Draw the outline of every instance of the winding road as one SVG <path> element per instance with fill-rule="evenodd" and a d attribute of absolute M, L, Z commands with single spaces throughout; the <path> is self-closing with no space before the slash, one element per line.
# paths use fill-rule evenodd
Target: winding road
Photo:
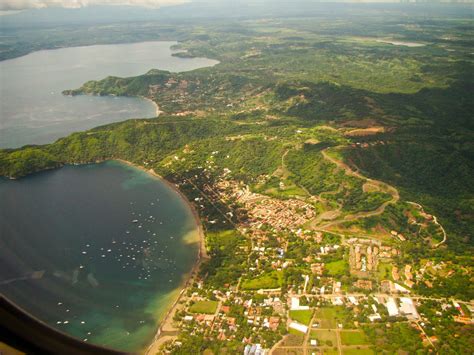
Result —
<path fill-rule="evenodd" d="M 381 181 L 368 178 L 362 175 L 358 172 L 351 169 L 348 165 L 343 162 L 332 157 L 327 153 L 327 148 L 320 151 L 325 159 L 334 164 L 339 168 L 345 171 L 346 175 L 353 176 L 366 182 L 378 187 L 382 191 L 386 192 L 392 196 L 391 199 L 383 203 L 376 209 L 371 211 L 364 212 L 358 212 L 354 214 L 348 215 L 341 219 L 331 221 L 320 226 L 320 228 L 328 228 L 342 223 L 379 215 L 383 213 L 388 205 L 398 202 L 400 198 L 399 193 L 397 189 Z"/>

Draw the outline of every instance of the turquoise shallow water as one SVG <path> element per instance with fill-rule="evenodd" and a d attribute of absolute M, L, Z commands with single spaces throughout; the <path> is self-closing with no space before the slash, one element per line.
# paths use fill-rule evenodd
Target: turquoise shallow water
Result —
<path fill-rule="evenodd" d="M 140 350 L 150 342 L 157 328 L 157 319 L 164 314 L 184 276 L 192 267 L 197 258 L 198 244 L 186 242 L 191 234 L 197 235 L 197 227 L 190 209 L 177 193 L 166 184 L 142 171 L 117 162 L 108 162 L 103 164 L 69 167 L 41 173 L 16 181 L 0 180 L 0 292 L 35 316 L 58 329 L 86 341 L 128 351 Z"/>

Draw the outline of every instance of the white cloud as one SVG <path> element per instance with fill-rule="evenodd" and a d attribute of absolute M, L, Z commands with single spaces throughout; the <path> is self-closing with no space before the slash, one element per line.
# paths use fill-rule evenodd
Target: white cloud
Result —
<path fill-rule="evenodd" d="M 19 10 L 35 8 L 60 7 L 69 8 L 78 8 L 93 5 L 120 5 L 141 6 L 155 8 L 162 6 L 179 4 L 187 2 L 189 0 L 0 0 L 0 11 L 5 10 Z"/>

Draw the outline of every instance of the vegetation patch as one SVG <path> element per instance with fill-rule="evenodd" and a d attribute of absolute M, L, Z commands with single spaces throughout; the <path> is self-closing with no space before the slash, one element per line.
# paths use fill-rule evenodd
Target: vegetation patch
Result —
<path fill-rule="evenodd" d="M 296 321 L 305 325 L 309 325 L 311 321 L 313 314 L 313 310 L 290 310 L 289 315 L 289 316 L 292 320 Z"/>
<path fill-rule="evenodd" d="M 188 310 L 192 313 L 213 314 L 216 312 L 218 306 L 218 302 L 216 301 L 196 301 Z"/>
<path fill-rule="evenodd" d="M 376 353 L 371 349 L 369 348 L 360 348 L 362 349 L 354 348 L 343 348 L 342 351 L 343 355 L 372 355 Z"/>
<path fill-rule="evenodd" d="M 347 317 L 347 311 L 344 307 L 340 306 L 333 307 L 323 307 L 316 311 L 316 317 L 320 322 L 320 328 L 325 329 L 336 329 L 339 323 L 345 325 L 347 324 L 345 320 Z"/>
<path fill-rule="evenodd" d="M 281 344 L 283 346 L 299 346 L 303 345 L 304 339 L 304 335 L 299 332 L 298 333 L 294 333 L 296 334 L 291 333 L 286 336 L 285 337 Z"/>
<path fill-rule="evenodd" d="M 241 288 L 245 290 L 273 289 L 281 287 L 283 279 L 282 272 L 278 271 L 271 271 L 264 274 L 255 278 L 249 279 L 242 281 Z"/>
<path fill-rule="evenodd" d="M 326 264 L 325 263 L 325 268 L 330 276 L 340 276 L 345 274 L 348 269 L 348 264 L 346 260 L 336 260 L 338 261 L 333 261 Z"/>
<path fill-rule="evenodd" d="M 325 330 L 320 329 L 316 330 L 312 330 L 311 333 L 311 339 L 315 338 L 318 342 L 318 346 L 335 346 L 337 343 L 337 338 L 336 331 L 334 330 Z"/>
<path fill-rule="evenodd" d="M 366 336 L 363 332 L 359 331 L 341 331 L 340 333 L 342 345 L 364 345 L 368 343 L 367 340 Z"/>

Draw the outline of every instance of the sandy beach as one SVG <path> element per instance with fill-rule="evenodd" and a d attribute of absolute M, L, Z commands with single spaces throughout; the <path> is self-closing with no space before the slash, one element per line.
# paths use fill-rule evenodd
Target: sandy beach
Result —
<path fill-rule="evenodd" d="M 125 160 L 117 159 L 113 159 L 117 161 L 141 170 L 161 180 L 180 195 L 184 202 L 188 205 L 192 212 L 198 229 L 198 234 L 199 250 L 197 259 L 191 271 L 184 276 L 177 295 L 176 298 L 160 322 L 157 331 L 153 340 L 149 347 L 143 352 L 146 354 L 156 354 L 161 346 L 166 342 L 170 340 L 176 339 L 179 329 L 173 326 L 173 317 L 175 313 L 179 308 L 179 303 L 187 286 L 192 283 L 194 278 L 199 270 L 201 263 L 208 258 L 205 243 L 205 239 L 204 230 L 197 211 L 194 206 L 180 190 L 173 184 L 158 174 L 152 169 L 148 169 L 144 167 Z"/>
<path fill-rule="evenodd" d="M 151 99 L 147 97 L 142 96 L 138 96 L 141 98 L 150 102 L 154 105 L 156 109 L 155 114 L 156 112 L 156 117 L 160 116 L 161 113 L 163 113 L 163 111 L 161 111 L 157 103 Z M 129 164 L 134 166 L 138 168 L 142 168 L 140 167 L 136 166 L 130 163 Z M 156 175 L 157 174 L 151 173 L 154 175 Z M 143 167 L 142 170 L 145 170 Z"/>

